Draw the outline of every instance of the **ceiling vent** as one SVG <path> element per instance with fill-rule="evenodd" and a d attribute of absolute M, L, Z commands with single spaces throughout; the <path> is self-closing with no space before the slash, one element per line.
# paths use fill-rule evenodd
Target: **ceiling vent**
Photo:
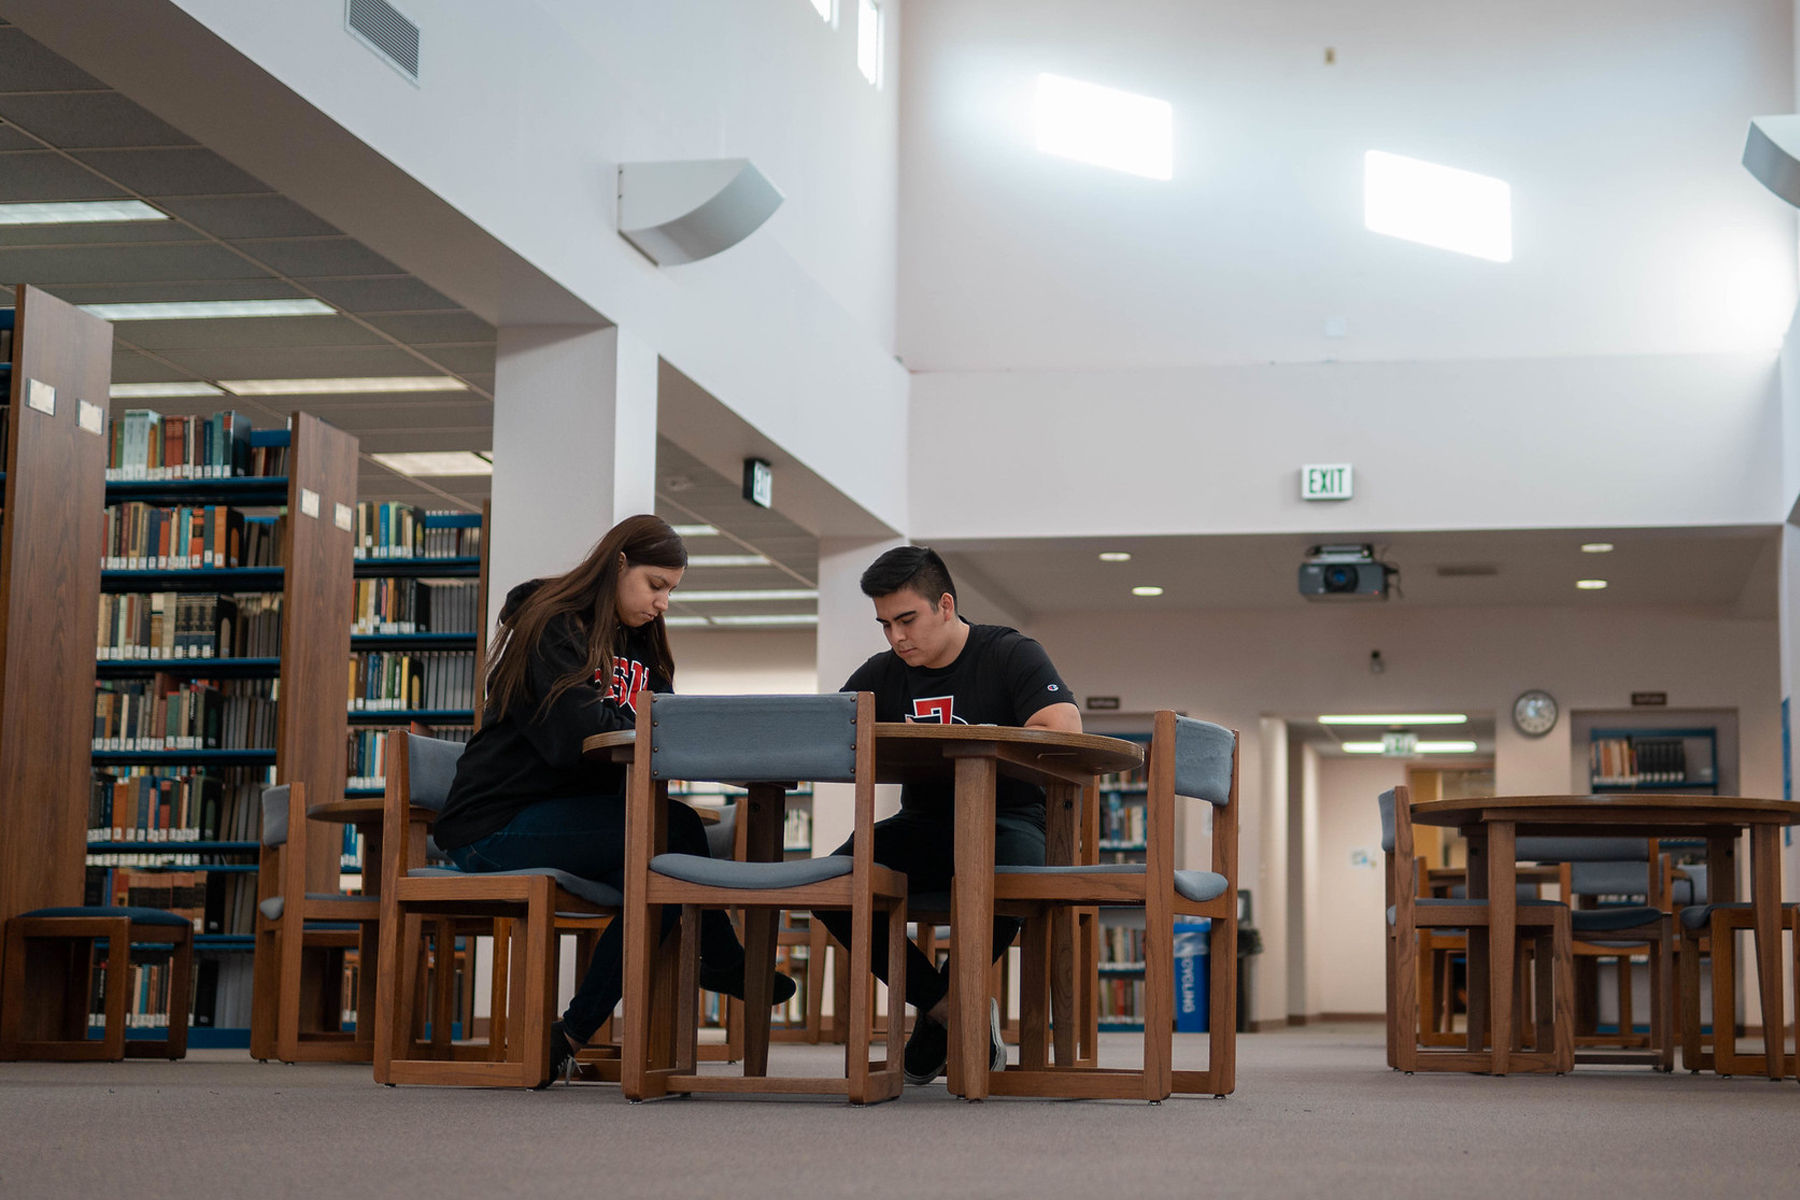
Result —
<path fill-rule="evenodd" d="M 421 32 L 419 27 L 385 0 L 346 0 L 346 29 L 385 60 L 416 85 L 419 81 Z"/>
<path fill-rule="evenodd" d="M 1500 568 L 1492 564 L 1446 564 L 1435 567 L 1436 575 L 1441 578 L 1461 578 L 1497 576 Z"/>

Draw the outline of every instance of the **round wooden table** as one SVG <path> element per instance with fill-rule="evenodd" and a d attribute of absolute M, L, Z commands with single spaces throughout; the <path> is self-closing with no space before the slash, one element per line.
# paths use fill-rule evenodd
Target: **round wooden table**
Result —
<path fill-rule="evenodd" d="M 1513 952 L 1516 915 L 1517 837 L 1611 836 L 1657 838 L 1704 838 L 1708 848 L 1708 903 L 1722 903 L 1736 900 L 1735 845 L 1745 828 L 1751 834 L 1751 902 L 1763 1013 L 1784 1013 L 1783 973 L 1780 962 L 1780 829 L 1800 822 L 1800 802 L 1738 797 L 1648 793 L 1614 793 L 1598 795 L 1526 796 L 1427 801 L 1411 806 L 1413 822 L 1455 828 L 1469 841 L 1468 895 L 1488 901 L 1492 921 L 1485 931 L 1471 930 L 1470 966 L 1485 958 L 1493 1074 L 1506 1074 L 1512 1037 Z M 1766 1060 L 1771 1079 L 1782 1078 L 1784 1062 L 1780 1037 L 1766 1038 Z M 1475 943 L 1484 933 L 1488 954 L 1480 956 Z"/>

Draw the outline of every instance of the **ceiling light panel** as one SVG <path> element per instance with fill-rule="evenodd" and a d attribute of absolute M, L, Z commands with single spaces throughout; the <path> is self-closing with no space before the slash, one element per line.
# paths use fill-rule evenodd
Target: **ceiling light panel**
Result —
<path fill-rule="evenodd" d="M 817 589 L 795 589 L 691 590 L 681 589 L 672 598 L 681 603 L 730 603 L 790 601 L 816 601 L 818 597 Z"/>
<path fill-rule="evenodd" d="M 438 452 L 379 453 L 369 456 L 385 467 L 411 477 L 457 476 L 482 476 L 493 475 L 491 458 L 469 451 L 442 451 Z"/>
<path fill-rule="evenodd" d="M 18 203 L 0 204 L 0 225 L 47 225 L 58 224 L 171 220 L 169 215 L 141 201 L 134 200 L 94 201 L 47 203 Z"/>
<path fill-rule="evenodd" d="M 1041 74 L 1037 79 L 1035 107 L 1036 147 L 1042 152 L 1105 168 L 1156 180 L 1172 179 L 1173 109 L 1167 101 L 1050 74 Z"/>
<path fill-rule="evenodd" d="M 220 389 L 210 384 L 196 381 L 178 381 L 176 382 L 117 383 L 110 385 L 109 396 L 115 399 L 135 399 L 213 396 L 224 394 Z"/>
<path fill-rule="evenodd" d="M 816 626 L 818 622 L 817 614 L 773 614 L 771 615 L 722 615 L 709 617 L 711 625 L 727 627 L 803 627 Z"/>
<path fill-rule="evenodd" d="M 1372 150 L 1365 154 L 1365 225 L 1370 231 L 1491 261 L 1510 262 L 1513 256 L 1510 186 L 1504 180 L 1399 155 Z"/>
<path fill-rule="evenodd" d="M 1139 597 L 1154 597 L 1163 595 L 1164 589 L 1159 586 L 1147 585 L 1132 587 L 1132 595 Z"/>
<path fill-rule="evenodd" d="M 1129 562 L 1133 556 L 1128 552 L 1114 552 L 1101 552 L 1098 556 L 1099 560 L 1103 562 L 1116 563 Z"/>
<path fill-rule="evenodd" d="M 751 554 L 727 555 L 693 555 L 688 557 L 688 566 L 700 568 L 730 568 L 767 566 L 771 562 L 765 555 Z"/>
<path fill-rule="evenodd" d="M 368 377 L 364 378 L 260 379 L 218 380 L 219 386 L 235 395 L 258 396 L 446 392 L 468 390 L 468 385 L 459 378 L 439 376 Z"/>
<path fill-rule="evenodd" d="M 1612 552 L 1615 548 L 1614 544 L 1607 542 L 1592 542 L 1582 544 L 1580 548 L 1585 553 L 1595 554 Z"/>
<path fill-rule="evenodd" d="M 81 306 L 85 312 L 113 322 L 129 321 L 264 318 L 321 315 L 335 315 L 336 310 L 317 300 L 306 298 L 287 299 L 95 304 Z"/>
<path fill-rule="evenodd" d="M 1323 715 L 1316 718 L 1318 723 L 1328 725 L 1385 726 L 1402 725 L 1441 725 L 1462 724 L 1468 721 L 1467 714 L 1451 713 L 1421 714 L 1345 714 Z"/>
<path fill-rule="evenodd" d="M 677 535 L 683 538 L 692 538 L 717 536 L 719 532 L 716 527 L 706 524 L 676 524 L 671 527 Z"/>

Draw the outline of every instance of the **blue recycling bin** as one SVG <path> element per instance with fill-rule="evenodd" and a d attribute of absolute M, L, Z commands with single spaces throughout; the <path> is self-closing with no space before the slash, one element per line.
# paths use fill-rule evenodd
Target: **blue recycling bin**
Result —
<path fill-rule="evenodd" d="M 1209 1027 L 1210 967 L 1210 918 L 1191 922 L 1176 922 L 1174 928 L 1175 1032 L 1207 1032 Z"/>

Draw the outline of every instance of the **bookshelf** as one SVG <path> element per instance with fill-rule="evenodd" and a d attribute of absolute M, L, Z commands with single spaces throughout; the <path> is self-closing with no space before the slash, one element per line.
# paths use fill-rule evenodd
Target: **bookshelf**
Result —
<path fill-rule="evenodd" d="M 1717 795 L 1720 780 L 1719 735 L 1716 727 L 1622 728 L 1595 727 L 1589 737 L 1589 784 L 1594 793 L 1683 791 Z"/>
<path fill-rule="evenodd" d="M 1144 921 L 1142 910 L 1101 908 L 1098 913 L 1099 977 L 1097 1004 L 1100 1031 L 1143 1031 Z M 1140 863 L 1145 861 L 1147 821 L 1147 776 L 1144 767 L 1127 773 L 1104 776 L 1096 784 L 1098 861 L 1102 863 Z M 1117 737 L 1145 744 L 1151 739 L 1144 733 L 1110 733 Z"/>
<path fill-rule="evenodd" d="M 90 898 L 149 900 L 167 890 L 173 910 L 191 913 L 200 923 L 192 1045 L 249 1046 L 255 905 L 275 894 L 276 881 L 259 877 L 260 792 L 269 782 L 306 781 L 313 799 L 331 799 L 330 785 L 344 776 L 344 713 L 335 700 L 349 641 L 349 600 L 357 440 L 307 413 L 294 413 L 285 429 L 252 430 L 239 414 L 166 418 L 131 409 L 109 427 L 105 534 L 93 558 L 102 561 L 94 692 L 90 699 L 92 780 L 87 849 Z M 338 883 L 336 848 L 315 838 L 306 867 L 307 890 L 333 891 Z"/>
<path fill-rule="evenodd" d="M 84 888 L 82 853 L 93 698 L 88 674 L 93 668 L 102 530 L 93 515 L 101 509 L 113 339 L 110 325 L 30 286 L 20 285 L 11 310 L 0 310 L 0 340 L 10 344 L 0 371 L 8 399 L 0 430 L 5 445 L 0 493 L 0 920 L 41 907 L 82 904 Z"/>

